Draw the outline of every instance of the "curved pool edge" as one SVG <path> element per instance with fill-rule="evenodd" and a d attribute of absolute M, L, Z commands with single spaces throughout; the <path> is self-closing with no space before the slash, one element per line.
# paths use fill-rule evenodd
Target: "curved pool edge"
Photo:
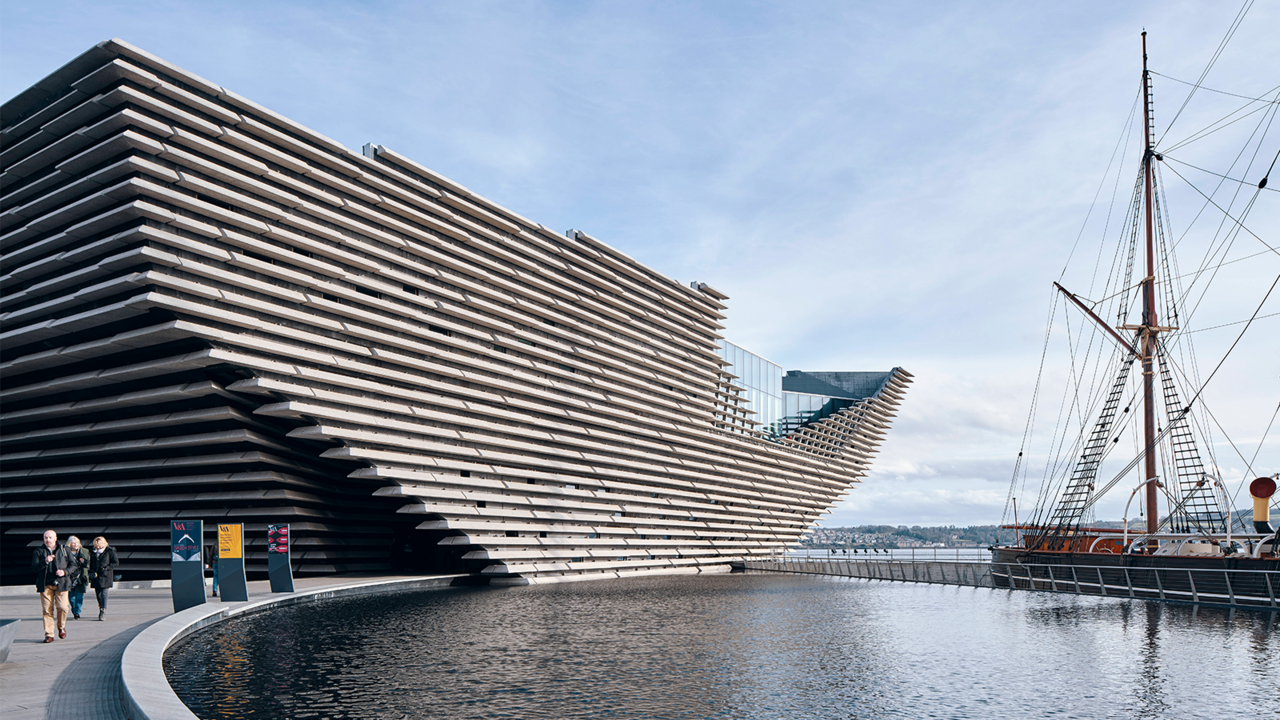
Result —
<path fill-rule="evenodd" d="M 127 712 L 133 720 L 199 720 L 182 702 L 168 682 L 163 666 L 164 654 L 174 643 L 193 633 L 231 618 L 319 600 L 405 590 L 446 588 L 475 582 L 471 575 L 446 575 L 360 582 L 310 589 L 244 602 L 212 607 L 207 604 L 188 609 L 158 620 L 140 633 L 126 646 L 120 662 L 123 697 Z"/>

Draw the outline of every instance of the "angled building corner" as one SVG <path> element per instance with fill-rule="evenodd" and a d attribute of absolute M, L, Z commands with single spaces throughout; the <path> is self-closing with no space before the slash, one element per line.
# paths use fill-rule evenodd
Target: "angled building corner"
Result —
<path fill-rule="evenodd" d="M 379 145 L 354 152 L 248 100 L 118 40 L 99 44 L 4 105 L 0 113 L 0 441 L 0 559 L 5 579 L 24 577 L 30 550 L 43 529 L 109 538 L 134 578 L 167 573 L 167 521 L 179 517 L 246 524 L 249 572 L 266 572 L 266 523 L 292 523 L 296 573 L 401 570 L 467 572 L 509 583 L 726 569 L 731 560 L 774 552 L 794 542 L 865 474 L 912 376 L 897 368 L 861 390 L 842 386 L 841 373 L 813 373 L 804 406 L 788 416 L 780 371 L 768 375 L 774 404 L 736 370 L 721 333 L 726 297 L 706 284 L 681 285 L 582 232 L 554 233 Z"/>

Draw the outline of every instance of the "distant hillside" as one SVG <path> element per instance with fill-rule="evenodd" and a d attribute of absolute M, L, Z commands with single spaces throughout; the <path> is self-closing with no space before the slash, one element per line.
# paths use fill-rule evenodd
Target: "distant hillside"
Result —
<path fill-rule="evenodd" d="M 862 525 L 850 527 L 817 528 L 803 541 L 803 545 L 816 548 L 850 548 L 967 547 L 987 547 L 1000 541 L 1009 542 L 1013 541 L 1011 529 L 1003 531 L 1003 539 L 998 525 L 959 526 L 920 526 Z M 1235 531 L 1252 532 L 1252 511 L 1247 509 L 1236 513 Z M 1121 520 L 1109 521 L 1096 521 L 1088 524 L 1094 527 L 1121 529 L 1125 526 Z M 1145 520 L 1131 519 L 1129 523 L 1130 530 L 1141 531 L 1145 526 Z"/>
<path fill-rule="evenodd" d="M 817 548 L 828 547 L 835 548 L 858 547 L 894 548 L 919 547 L 985 547 L 996 543 L 999 527 L 994 525 L 960 527 L 954 526 L 912 526 L 864 525 L 863 526 L 815 529 L 803 543 L 808 546 Z M 1006 539 L 1011 539 L 1011 531 L 1005 530 Z"/>

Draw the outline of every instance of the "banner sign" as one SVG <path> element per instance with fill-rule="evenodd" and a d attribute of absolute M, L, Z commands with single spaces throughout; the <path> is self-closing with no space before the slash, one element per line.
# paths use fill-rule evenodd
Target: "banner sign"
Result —
<path fill-rule="evenodd" d="M 218 560 L 233 559 L 239 559 L 243 557 L 242 524 L 218 524 Z"/>
<path fill-rule="evenodd" d="M 173 520 L 171 524 L 171 542 L 172 562 L 193 562 L 200 563 L 202 559 L 200 539 L 202 531 L 202 521 L 185 521 Z"/>
<path fill-rule="evenodd" d="M 221 598 L 223 602 L 242 602 L 248 600 L 243 541 L 243 524 L 218 524 L 218 555 L 215 573 L 221 587 Z"/>
<path fill-rule="evenodd" d="M 288 524 L 268 524 L 268 576 L 272 592 L 294 592 L 294 587 L 290 558 L 290 533 Z"/>
<path fill-rule="evenodd" d="M 270 524 L 268 527 L 268 553 L 289 553 L 289 525 L 285 524 Z"/>
<path fill-rule="evenodd" d="M 172 520 L 170 524 L 171 536 L 171 591 L 175 613 L 205 603 L 205 597 L 203 555 L 203 520 Z"/>

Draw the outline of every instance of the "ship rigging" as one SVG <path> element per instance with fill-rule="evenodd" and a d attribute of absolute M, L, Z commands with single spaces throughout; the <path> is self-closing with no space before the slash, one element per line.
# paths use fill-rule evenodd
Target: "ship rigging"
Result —
<path fill-rule="evenodd" d="M 1016 495 L 1026 480 L 1025 447 L 1031 432 L 1031 416 L 1011 482 L 1008 506 L 1012 505 L 1019 542 L 995 549 L 998 560 L 1018 557 L 1039 562 L 1089 562 L 1091 557 L 1210 556 L 1221 558 L 1274 558 L 1279 540 L 1266 518 L 1276 482 L 1262 477 L 1250 484 L 1256 502 L 1253 527 L 1246 526 L 1233 510 L 1233 494 L 1215 458 L 1208 431 L 1216 419 L 1203 403 L 1203 393 L 1243 334 L 1249 332 L 1280 281 L 1278 275 L 1222 359 L 1203 380 L 1198 373 L 1188 326 L 1218 269 L 1227 263 L 1227 252 L 1239 237 L 1252 238 L 1267 248 L 1260 253 L 1280 257 L 1280 250 L 1250 229 L 1246 220 L 1264 195 L 1276 160 L 1267 158 L 1267 133 L 1277 113 L 1278 87 L 1263 97 L 1246 98 L 1245 107 L 1190 138 L 1195 139 L 1257 113 L 1257 128 L 1249 138 L 1247 167 L 1211 173 L 1221 187 L 1237 174 L 1253 172 L 1255 162 L 1265 168 L 1258 181 L 1237 181 L 1237 193 L 1250 191 L 1247 201 L 1235 196 L 1225 207 L 1210 194 L 1195 190 L 1223 215 L 1210 252 L 1185 287 L 1174 253 L 1183 237 L 1173 238 L 1159 172 L 1171 150 L 1160 151 L 1156 135 L 1152 78 L 1145 31 L 1142 35 L 1142 154 L 1115 260 L 1096 301 L 1086 297 L 1100 290 L 1092 285 L 1082 295 L 1055 281 L 1055 296 L 1082 319 L 1073 327 L 1069 316 L 1063 326 L 1072 339 L 1072 375 L 1058 415 L 1073 418 L 1080 434 L 1071 441 L 1065 428 L 1059 429 L 1031 518 L 1016 522 Z M 1137 499 L 1146 523 L 1130 529 L 1127 505 L 1122 529 L 1093 527 L 1096 503 L 1141 465 L 1141 471 L 1129 500 Z M 1127 433 L 1134 439 L 1134 456 L 1122 469 L 1103 482 L 1099 472 Z M 1044 371 L 1043 360 L 1031 412 L 1038 403 Z M 1262 474 L 1246 460 L 1247 478 Z M 1054 329 L 1052 321 L 1046 331 L 1046 347 Z M 1258 492 L 1267 492 L 1259 505 Z"/>

